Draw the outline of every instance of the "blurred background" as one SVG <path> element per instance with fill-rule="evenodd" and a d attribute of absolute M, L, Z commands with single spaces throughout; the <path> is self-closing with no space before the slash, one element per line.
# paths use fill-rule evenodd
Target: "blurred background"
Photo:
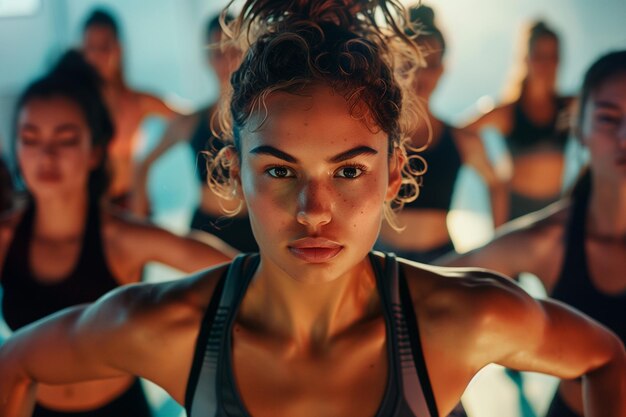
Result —
<path fill-rule="evenodd" d="M 14 102 L 22 89 L 36 77 L 44 73 L 63 51 L 80 43 L 83 20 L 97 6 L 103 6 L 115 13 L 119 21 L 124 52 L 124 70 L 128 83 L 132 88 L 153 93 L 183 112 L 191 112 L 215 100 L 219 92 L 217 79 L 206 63 L 203 41 L 206 21 L 217 13 L 227 2 L 222 0 L 0 0 L 0 151 L 9 165 L 13 164 L 10 146 Z M 427 3 L 436 10 L 438 23 L 447 39 L 444 76 L 433 98 L 433 111 L 449 123 L 458 124 L 479 113 L 489 111 L 502 97 L 505 87 L 515 74 L 511 70 L 521 59 L 521 32 L 526 22 L 542 18 L 557 31 L 561 38 L 561 60 L 558 89 L 562 95 L 576 95 L 583 73 L 592 61 L 609 50 L 626 47 L 626 0 L 432 0 Z M 148 186 L 153 206 L 153 221 L 180 233 L 186 232 L 192 211 L 199 198 L 192 151 L 187 144 L 179 144 L 157 162 L 151 172 Z M 455 245 L 459 251 L 465 251 L 488 240 L 493 233 L 485 190 L 472 171 L 465 170 L 458 180 L 449 221 Z M 515 412 L 503 413 L 504 404 L 515 402 L 516 393 L 500 369 L 490 369 L 480 374 L 466 394 L 466 409 L 474 416 L 516 416 Z M 549 401 L 555 383 L 548 377 L 527 376 L 526 392 L 540 411 Z M 141 159 L 157 141 L 165 126 L 165 121 L 154 118 L 144 121 L 135 157 Z M 182 411 L 156 389 L 151 391 L 151 399 L 159 416 L 177 416 Z M 568 148 L 566 176 L 571 180 L 585 157 L 572 140 Z M 505 151 L 498 136 L 488 134 L 483 138 L 493 159 Z M 153 266 L 148 274 L 151 281 L 173 277 L 177 272 Z"/>

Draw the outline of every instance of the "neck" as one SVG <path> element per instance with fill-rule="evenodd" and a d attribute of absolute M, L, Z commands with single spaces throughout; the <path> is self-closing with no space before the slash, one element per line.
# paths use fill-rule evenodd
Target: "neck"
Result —
<path fill-rule="evenodd" d="M 263 333 L 278 335 L 279 339 L 287 340 L 298 350 L 318 350 L 328 343 L 335 336 L 364 320 L 375 315 L 379 308 L 379 300 L 375 277 L 368 256 L 363 261 L 344 275 L 330 282 L 315 284 L 300 282 L 290 277 L 269 262 L 262 260 L 254 280 L 251 284 L 242 305 L 240 315 L 242 323 L 247 324 L 254 328 L 263 329 Z"/>
<path fill-rule="evenodd" d="M 522 98 L 533 102 L 537 101 L 552 100 L 555 95 L 555 91 L 553 86 L 549 86 L 544 83 L 535 81 L 536 82 L 527 82 L 527 83 L 522 94 Z"/>
<path fill-rule="evenodd" d="M 626 238 L 626 182 L 609 182 L 603 179 L 599 180 L 596 176 L 592 176 L 592 193 L 589 208 L 589 220 L 588 227 L 590 232 L 601 237 L 620 239 Z"/>
<path fill-rule="evenodd" d="M 40 198 L 36 200 L 35 227 L 35 235 L 41 238 L 53 240 L 70 240 L 83 235 L 88 208 L 88 199 L 85 193 L 74 196 L 56 196 L 49 198 Z"/>
<path fill-rule="evenodd" d="M 117 71 L 114 76 L 105 83 L 105 90 L 111 93 L 125 91 L 127 87 L 121 71 Z"/>

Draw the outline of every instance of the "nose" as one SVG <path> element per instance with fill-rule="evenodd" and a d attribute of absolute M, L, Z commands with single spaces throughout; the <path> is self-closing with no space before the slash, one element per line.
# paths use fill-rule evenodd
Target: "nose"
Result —
<path fill-rule="evenodd" d="M 57 145 L 53 143 L 49 143 L 42 146 L 42 151 L 43 155 L 49 157 L 53 157 L 57 156 L 59 150 Z"/>
<path fill-rule="evenodd" d="M 296 218 L 299 223 L 314 231 L 327 224 L 332 220 L 332 207 L 333 203 L 331 193 L 327 186 L 317 181 L 310 181 L 301 188 L 298 197 L 298 210 Z"/>

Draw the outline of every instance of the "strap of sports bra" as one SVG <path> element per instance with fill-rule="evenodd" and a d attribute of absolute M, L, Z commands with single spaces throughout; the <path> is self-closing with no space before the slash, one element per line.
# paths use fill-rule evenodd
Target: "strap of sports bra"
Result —
<path fill-rule="evenodd" d="M 372 261 L 378 278 L 383 281 L 378 283 L 383 293 L 382 304 L 389 319 L 391 335 L 388 339 L 393 346 L 393 360 L 396 371 L 396 379 L 398 390 L 415 416 L 424 417 L 429 417 L 437 415 L 432 414 L 425 397 L 422 384 L 420 380 L 424 372 L 419 373 L 415 362 L 417 354 L 421 355 L 421 346 L 411 346 L 419 341 L 411 337 L 411 332 L 417 332 L 416 320 L 408 321 L 414 325 L 408 326 L 405 312 L 406 308 L 403 304 L 401 298 L 401 284 L 399 275 L 399 265 L 394 254 L 387 254 L 385 260 L 384 273 L 380 271 L 380 263 L 372 256 Z M 409 291 L 405 284 L 402 290 Z M 412 307 L 408 313 L 413 314 Z"/>
<path fill-rule="evenodd" d="M 258 255 L 247 255 L 243 254 L 236 257 L 232 262 L 225 280 L 219 304 L 214 317 L 209 334 L 201 371 L 193 397 L 191 409 L 191 416 L 200 416 L 207 417 L 216 416 L 219 409 L 218 398 L 218 388 L 219 375 L 231 364 L 225 359 L 230 357 L 232 327 L 236 317 L 236 312 L 248 285 L 257 268 L 259 260 Z"/>

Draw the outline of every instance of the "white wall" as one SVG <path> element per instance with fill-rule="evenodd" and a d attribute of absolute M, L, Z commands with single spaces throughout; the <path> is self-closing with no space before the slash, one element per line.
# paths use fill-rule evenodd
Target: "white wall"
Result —
<path fill-rule="evenodd" d="M 32 17 L 0 18 L 0 136 L 7 140 L 10 100 L 35 76 L 45 70 L 46 66 L 66 47 L 78 43 L 83 19 L 97 5 L 102 4 L 116 11 L 121 21 L 126 52 L 125 64 L 127 77 L 131 85 L 197 106 L 212 99 L 217 93 L 214 79 L 204 64 L 202 36 L 205 21 L 208 16 L 218 12 L 227 0 L 42 0 L 42 8 Z M 516 57 L 515 47 L 523 21 L 542 16 L 562 33 L 564 51 L 560 85 L 565 92 L 575 93 L 582 74 L 591 61 L 607 49 L 626 47 L 626 0 L 431 0 L 448 41 L 447 70 L 433 103 L 435 110 L 445 118 L 454 120 L 473 106 L 476 100 L 483 95 L 499 97 Z"/>

